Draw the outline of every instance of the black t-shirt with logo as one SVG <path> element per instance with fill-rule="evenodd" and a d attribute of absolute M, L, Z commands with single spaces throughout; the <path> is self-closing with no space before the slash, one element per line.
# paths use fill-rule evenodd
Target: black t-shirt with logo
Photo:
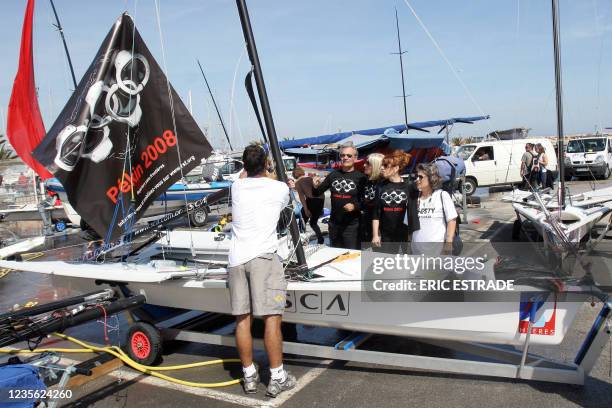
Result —
<path fill-rule="evenodd" d="M 359 219 L 362 206 L 362 201 L 363 193 L 367 178 L 364 174 L 358 171 L 345 172 L 341 170 L 335 170 L 323 180 L 319 186 L 313 189 L 313 195 L 319 195 L 329 189 L 331 193 L 331 209 L 330 222 L 340 225 L 347 225 L 354 221 Z M 346 203 L 351 203 L 355 205 L 355 210 L 350 212 L 345 211 L 343 207 Z"/>
<path fill-rule="evenodd" d="M 408 207 L 408 203 L 411 198 L 411 189 L 409 183 L 403 180 L 399 182 L 387 181 L 380 185 L 376 199 L 373 215 L 373 219 L 378 219 L 381 238 L 382 242 L 405 242 L 408 237 L 408 229 L 404 221 Z"/>
<path fill-rule="evenodd" d="M 380 182 L 378 181 L 367 180 L 367 181 L 364 187 L 362 202 L 364 214 L 365 213 L 370 220 L 373 212 L 376 200 L 375 200 Z"/>

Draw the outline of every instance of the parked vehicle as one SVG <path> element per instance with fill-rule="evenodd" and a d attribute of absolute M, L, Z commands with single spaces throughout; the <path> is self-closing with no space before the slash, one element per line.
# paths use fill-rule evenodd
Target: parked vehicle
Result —
<path fill-rule="evenodd" d="M 601 177 L 607 180 L 611 174 L 612 162 L 612 138 L 605 136 L 601 136 L 572 140 L 568 142 L 565 151 L 565 175 L 568 180 L 575 176 L 578 177 L 584 176 L 593 177 Z"/>
<path fill-rule="evenodd" d="M 485 141 L 461 146 L 457 151 L 456 155 L 464 159 L 466 167 L 466 173 L 464 191 L 466 195 L 472 195 L 478 187 L 483 187 L 518 184 L 522 182 L 520 171 L 521 165 L 521 158 L 525 150 L 525 143 L 541 143 L 545 148 L 549 162 L 547 169 L 556 173 L 558 168 L 556 153 L 551 141 L 545 138 L 527 138 L 504 141 Z"/>

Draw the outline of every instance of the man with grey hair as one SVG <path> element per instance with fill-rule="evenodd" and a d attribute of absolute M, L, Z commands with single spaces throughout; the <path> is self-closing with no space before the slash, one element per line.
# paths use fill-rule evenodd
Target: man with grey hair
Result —
<path fill-rule="evenodd" d="M 340 158 L 341 168 L 333 171 L 322 181 L 316 177 L 314 181 L 313 195 L 320 195 L 330 188 L 331 196 L 331 211 L 329 227 L 330 246 L 335 247 L 353 249 L 359 249 L 360 214 L 361 215 L 363 191 L 368 178 L 362 173 L 356 170 L 354 166 L 357 158 L 357 149 L 351 144 L 340 147 Z"/>

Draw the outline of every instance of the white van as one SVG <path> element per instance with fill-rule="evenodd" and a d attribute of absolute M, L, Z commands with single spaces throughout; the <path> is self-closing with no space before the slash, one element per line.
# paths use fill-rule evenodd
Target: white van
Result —
<path fill-rule="evenodd" d="M 522 180 L 520 173 L 522 155 L 525 151 L 525 144 L 530 143 L 534 144 L 541 143 L 545 149 L 549 162 L 547 169 L 554 172 L 558 170 L 556 153 L 550 140 L 545 138 L 528 138 L 503 141 L 494 140 L 460 146 L 455 155 L 464 159 L 466 167 L 466 177 L 464 190 L 467 196 L 473 194 L 477 187 L 483 187 L 513 184 L 520 184 Z"/>
<path fill-rule="evenodd" d="M 574 176 L 578 177 L 582 176 L 595 177 L 600 176 L 607 180 L 611 174 L 612 162 L 612 138 L 604 136 L 599 136 L 572 140 L 567 143 L 564 160 L 565 164 L 565 173 L 567 180 Z"/>

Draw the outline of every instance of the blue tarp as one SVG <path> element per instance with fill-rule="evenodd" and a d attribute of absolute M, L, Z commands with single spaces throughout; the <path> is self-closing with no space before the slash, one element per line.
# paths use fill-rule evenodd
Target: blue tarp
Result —
<path fill-rule="evenodd" d="M 400 133 L 407 129 L 405 124 L 370 129 L 351 131 L 306 138 L 283 141 L 279 143 L 281 149 L 285 149 L 315 144 L 331 144 L 347 138 L 355 134 L 366 135 L 371 136 L 382 135 L 386 130 L 391 128 Z M 421 128 L 427 128 L 439 126 L 448 126 L 457 123 L 471 123 L 475 121 L 489 119 L 489 115 L 485 116 L 454 118 L 422 122 L 410 123 L 410 126 Z"/>
<path fill-rule="evenodd" d="M 25 364 L 14 364 L 0 367 L 0 406 L 8 408 L 30 408 L 35 406 L 40 398 L 33 397 L 36 394 L 41 395 L 47 388 L 40 376 L 38 367 Z M 14 392 L 18 390 L 26 391 L 24 395 Z M 11 396 L 11 389 L 13 393 Z"/>
<path fill-rule="evenodd" d="M 409 151 L 413 149 L 422 148 L 426 149 L 431 148 L 440 147 L 444 142 L 444 136 L 440 134 L 428 134 L 424 133 L 416 134 L 401 134 L 396 132 L 392 129 L 387 129 L 384 135 L 390 139 L 389 147 L 392 149 L 400 149 L 405 151 Z"/>

